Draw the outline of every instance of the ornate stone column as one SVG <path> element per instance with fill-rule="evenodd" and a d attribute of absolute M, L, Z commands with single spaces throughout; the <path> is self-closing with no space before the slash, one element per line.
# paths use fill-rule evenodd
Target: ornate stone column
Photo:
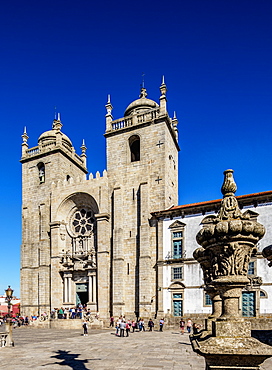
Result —
<path fill-rule="evenodd" d="M 250 282 L 247 276 L 248 266 L 251 255 L 256 253 L 256 244 L 263 236 L 265 232 L 264 226 L 257 222 L 258 213 L 240 212 L 237 200 L 234 195 L 237 189 L 233 176 L 233 170 L 224 171 L 225 179 L 221 189 L 223 197 L 218 215 L 209 215 L 202 220 L 202 228 L 196 236 L 197 241 L 202 247 L 195 251 L 194 256 L 200 263 L 204 273 L 204 281 L 207 287 L 211 288 L 215 298 L 219 294 L 222 300 L 222 310 L 220 316 L 218 311 L 219 305 L 217 301 L 216 314 L 217 318 L 214 323 L 212 337 L 203 338 L 198 342 L 195 336 L 191 337 L 194 350 L 205 357 L 208 370 L 225 369 L 223 370 L 246 369 L 257 370 L 262 362 L 272 355 L 272 348 L 251 337 L 251 324 L 241 317 L 239 311 L 239 301 L 243 288 Z"/>
<path fill-rule="evenodd" d="M 212 329 L 212 322 L 221 315 L 222 309 L 222 300 L 219 293 L 212 284 L 212 273 L 211 275 L 212 268 L 210 259 L 206 251 L 203 247 L 201 247 L 194 250 L 193 257 L 199 262 L 202 269 L 203 270 L 204 288 L 206 292 L 210 297 L 212 301 L 212 312 L 210 316 L 205 321 L 205 330 L 211 333 Z"/>

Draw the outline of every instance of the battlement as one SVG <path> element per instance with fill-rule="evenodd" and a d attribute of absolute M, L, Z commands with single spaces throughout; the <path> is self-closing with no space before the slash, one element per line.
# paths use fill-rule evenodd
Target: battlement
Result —
<path fill-rule="evenodd" d="M 94 182 L 100 181 L 104 182 L 105 180 L 103 179 L 107 179 L 107 172 L 105 169 L 102 173 L 102 177 L 99 171 L 96 172 L 95 176 L 91 173 L 88 175 L 77 176 L 76 178 L 70 177 L 69 179 L 59 180 L 55 182 L 52 182 L 52 188 L 56 188 L 58 189 L 66 187 L 72 187 L 76 184 L 90 184 L 90 185 Z"/>

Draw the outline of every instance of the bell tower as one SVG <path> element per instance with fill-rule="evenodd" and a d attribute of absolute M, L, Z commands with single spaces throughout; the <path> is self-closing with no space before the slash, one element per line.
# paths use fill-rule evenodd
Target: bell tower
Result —
<path fill-rule="evenodd" d="M 157 257 L 155 233 L 155 228 L 151 226 L 150 213 L 161 209 L 165 209 L 178 203 L 178 153 L 179 149 L 177 133 L 177 117 L 170 118 L 167 111 L 166 85 L 163 77 L 160 89 L 159 103 L 147 98 L 147 91 L 145 87 L 141 88 L 139 99 L 132 102 L 126 109 L 123 117 L 113 121 L 112 110 L 113 108 L 109 97 L 106 107 L 107 112 L 106 119 L 107 165 L 112 212 L 111 239 L 111 311 L 113 315 L 118 316 L 123 314 L 147 317 L 156 312 L 156 287 L 157 273 L 155 268 Z"/>
<path fill-rule="evenodd" d="M 21 161 L 22 165 L 22 236 L 21 259 L 21 291 L 22 313 L 26 315 L 50 312 L 52 305 L 52 297 L 60 296 L 62 300 L 62 288 L 59 274 L 53 275 L 53 270 L 58 257 L 57 244 L 52 242 L 52 236 L 55 230 L 65 226 L 60 223 L 54 223 L 52 219 L 52 210 L 55 202 L 53 196 L 53 185 L 59 184 L 72 178 L 85 177 L 87 172 L 86 165 L 86 148 L 83 142 L 81 156 L 76 154 L 71 141 L 61 130 L 62 126 L 60 114 L 53 121 L 52 129 L 43 133 L 38 140 L 38 146 L 28 149 L 28 136 L 25 129 L 23 134 L 22 153 Z"/>

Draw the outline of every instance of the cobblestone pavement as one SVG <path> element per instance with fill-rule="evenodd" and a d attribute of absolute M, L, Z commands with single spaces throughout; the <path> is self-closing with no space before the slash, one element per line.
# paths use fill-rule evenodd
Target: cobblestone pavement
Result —
<path fill-rule="evenodd" d="M 0 348 L 0 370 L 24 370 L 28 369 L 59 370 L 85 370 L 140 369 L 153 370 L 158 369 L 205 370 L 204 359 L 192 351 L 188 334 L 181 335 L 178 331 L 167 330 L 163 332 L 156 331 L 152 332 L 139 332 L 131 333 L 129 337 L 120 338 L 115 336 L 113 330 L 92 330 L 87 337 L 82 336 L 81 331 L 74 330 L 35 329 L 22 327 L 14 330 L 15 348 Z M 272 370 L 272 360 L 268 359 L 261 370 Z"/>

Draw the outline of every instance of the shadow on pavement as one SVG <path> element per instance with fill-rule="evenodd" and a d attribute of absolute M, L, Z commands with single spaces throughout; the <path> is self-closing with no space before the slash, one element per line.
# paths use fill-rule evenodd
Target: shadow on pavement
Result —
<path fill-rule="evenodd" d="M 87 370 L 87 369 L 84 364 L 89 362 L 88 358 L 84 360 L 80 360 L 77 358 L 81 355 L 79 354 L 74 354 L 69 352 L 71 351 L 66 351 L 58 350 L 56 355 L 52 356 L 51 357 L 51 358 L 55 358 L 63 361 L 59 362 L 49 363 L 42 366 L 47 366 L 55 364 L 67 366 L 74 370 Z M 96 360 L 102 360 L 100 359 L 90 359 L 91 361 Z"/>

